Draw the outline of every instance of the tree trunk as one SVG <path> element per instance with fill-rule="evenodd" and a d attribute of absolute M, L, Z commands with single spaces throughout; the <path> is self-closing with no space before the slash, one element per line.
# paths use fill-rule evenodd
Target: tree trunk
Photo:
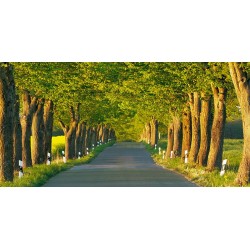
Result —
<path fill-rule="evenodd" d="M 32 165 L 44 163 L 45 162 L 44 147 L 44 122 L 43 118 L 44 112 L 44 99 L 39 99 L 38 98 L 37 103 L 35 110 L 33 114 L 32 125 L 32 140 L 33 144 L 32 151 Z"/>
<path fill-rule="evenodd" d="M 23 91 L 22 97 L 23 101 L 23 113 L 20 119 L 22 130 L 22 154 L 23 168 L 32 166 L 31 149 L 31 143 L 30 141 L 31 133 L 32 117 L 34 110 L 35 105 L 37 101 L 37 97 L 30 97 L 30 93 L 27 91 Z"/>
<path fill-rule="evenodd" d="M 79 156 L 79 152 L 80 152 L 80 156 L 84 155 L 83 154 L 82 140 L 83 138 L 82 139 L 83 127 L 83 123 L 78 123 L 76 130 L 75 146 L 75 151 L 77 156 Z"/>
<path fill-rule="evenodd" d="M 87 132 L 86 123 L 84 122 L 82 126 L 82 139 L 81 143 L 82 153 L 85 154 L 86 154 L 86 140 Z"/>
<path fill-rule="evenodd" d="M 197 162 L 196 161 L 199 149 L 200 135 L 200 124 L 199 120 L 200 110 L 200 101 L 198 92 L 193 92 L 195 93 L 189 94 L 189 100 L 191 113 L 192 123 L 192 133 L 191 146 L 189 156 L 189 161 L 193 163 Z"/>
<path fill-rule="evenodd" d="M 243 150 L 242 158 L 237 175 L 236 179 L 236 183 L 240 185 L 245 185 L 249 183 L 250 177 L 250 140 L 250 84 L 249 77 L 245 71 L 241 68 L 239 63 L 231 62 L 229 65 L 230 72 L 236 93 L 241 109 L 242 118 L 243 126 L 243 133 L 244 137 Z"/>
<path fill-rule="evenodd" d="M 90 151 L 91 147 L 91 127 L 87 126 L 89 127 L 86 127 L 86 135 L 85 140 L 86 154 L 87 152 L 87 147 L 88 149 L 88 153 Z"/>
<path fill-rule="evenodd" d="M 22 160 L 22 132 L 21 127 L 20 118 L 19 114 L 20 110 L 19 96 L 17 94 L 16 96 L 16 100 L 14 110 L 15 108 L 14 123 L 13 142 L 13 162 L 14 170 L 18 171 L 19 169 L 19 160 Z"/>
<path fill-rule="evenodd" d="M 0 113 L 0 180 L 5 181 L 13 181 L 13 175 L 14 171 L 13 164 L 13 138 L 14 118 L 15 112 L 14 107 L 16 94 L 15 96 L 15 85 L 13 75 L 13 67 L 7 63 L 1 63 L 0 68 L 0 108 L 1 106 Z"/>
<path fill-rule="evenodd" d="M 96 139 L 96 128 L 94 127 L 92 128 L 91 137 L 91 149 L 93 146 L 93 144 L 95 148 L 96 146 L 96 142 L 97 144 Z"/>
<path fill-rule="evenodd" d="M 173 123 L 169 123 L 168 128 L 168 138 L 167 145 L 166 154 L 166 158 L 170 158 L 171 152 L 172 151 L 173 151 L 174 135 L 174 127 Z"/>
<path fill-rule="evenodd" d="M 145 125 L 146 133 L 146 143 L 150 144 L 151 136 L 151 130 L 150 123 L 148 123 Z"/>
<path fill-rule="evenodd" d="M 185 156 L 185 150 L 188 150 L 188 152 L 190 151 L 191 141 L 191 115 L 189 107 L 186 107 L 183 112 L 182 120 L 183 122 L 183 130 L 182 149 L 182 158 L 186 157 Z"/>
<path fill-rule="evenodd" d="M 104 125 L 99 124 L 97 127 L 97 141 L 100 142 L 102 135 L 102 126 Z"/>
<path fill-rule="evenodd" d="M 197 164 L 201 165 L 202 166 L 206 166 L 207 164 L 208 155 L 209 151 L 211 134 L 211 96 L 206 95 L 205 93 L 201 93 L 201 104 L 200 123 L 200 146 L 197 160 Z"/>
<path fill-rule="evenodd" d="M 106 144 L 108 141 L 109 133 L 109 129 L 107 125 L 105 125 L 106 129 L 104 139 L 106 140 L 104 140 Z"/>
<path fill-rule="evenodd" d="M 150 143 L 152 147 L 156 146 L 154 145 L 158 143 L 158 121 L 154 118 L 153 118 L 150 123 L 151 133 L 150 131 L 151 136 Z"/>
<path fill-rule="evenodd" d="M 66 160 L 71 159 L 75 159 L 73 158 L 77 157 L 76 146 L 76 132 L 78 124 L 80 119 L 80 114 L 79 112 L 80 106 L 79 102 L 75 110 L 73 106 L 70 107 L 70 114 L 71 120 L 69 126 L 64 124 L 62 120 L 59 121 L 62 128 L 64 132 L 65 138 L 65 154 Z"/>
<path fill-rule="evenodd" d="M 182 137 L 182 123 L 179 117 L 175 116 L 173 118 L 173 124 L 174 130 L 173 128 L 174 134 L 174 138 L 173 147 L 174 157 L 181 156 Z"/>
<path fill-rule="evenodd" d="M 45 131 L 44 140 L 44 154 L 46 157 L 48 153 L 52 153 L 52 140 L 53 126 L 53 122 L 54 110 L 53 112 L 54 106 L 53 101 L 49 100 L 48 99 L 45 103 L 44 108 L 44 125 Z"/>
<path fill-rule="evenodd" d="M 222 88 L 216 87 L 213 85 L 212 86 L 214 102 L 214 115 L 211 133 L 210 151 L 209 152 L 207 165 L 207 169 L 211 171 L 216 167 L 220 168 L 222 163 L 223 146 L 224 138 L 224 130 L 226 118 L 226 96 L 227 90 L 226 88 Z"/>

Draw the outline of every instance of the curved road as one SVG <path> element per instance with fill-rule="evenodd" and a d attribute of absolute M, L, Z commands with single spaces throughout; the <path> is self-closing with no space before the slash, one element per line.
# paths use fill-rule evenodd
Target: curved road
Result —
<path fill-rule="evenodd" d="M 195 187 L 197 185 L 189 181 L 182 176 L 174 172 L 162 168 L 154 163 L 151 157 L 142 144 L 129 142 L 121 142 L 107 148 L 102 152 L 91 163 L 74 167 L 69 170 L 62 172 L 48 180 L 48 182 L 43 186 L 48 187 Z"/>

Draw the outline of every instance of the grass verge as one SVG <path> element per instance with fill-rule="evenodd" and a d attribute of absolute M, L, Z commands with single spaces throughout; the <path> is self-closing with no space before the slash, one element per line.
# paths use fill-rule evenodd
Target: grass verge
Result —
<path fill-rule="evenodd" d="M 51 165 L 39 164 L 41 165 L 34 165 L 33 167 L 25 168 L 24 171 L 24 176 L 21 178 L 18 177 L 18 172 L 15 173 L 15 176 L 13 182 L 4 182 L 0 183 L 1 188 L 2 187 L 37 187 L 41 186 L 46 183 L 48 179 L 59 173 L 59 172 L 67 170 L 73 167 L 73 166 L 80 165 L 88 163 L 93 159 L 108 146 L 112 146 L 114 143 L 114 141 L 111 142 L 95 148 L 96 149 L 89 153 L 91 154 L 85 156 L 80 159 L 70 160 L 67 161 L 67 163 L 59 162 L 58 163 L 54 162 L 53 161 Z"/>
<path fill-rule="evenodd" d="M 205 167 L 199 166 L 192 164 L 185 164 L 180 158 L 168 159 L 163 159 L 162 155 L 163 154 L 159 155 L 159 150 L 153 148 L 146 144 L 147 150 L 151 153 L 152 157 L 157 164 L 167 169 L 175 171 L 185 176 L 186 178 L 200 186 L 209 187 L 236 187 L 235 180 L 237 173 L 242 154 L 243 140 L 239 139 L 225 139 L 224 146 L 223 159 L 228 159 L 229 164 L 224 175 L 220 177 L 220 171 L 221 170 L 217 169 L 212 172 L 208 172 Z M 160 141 L 158 146 L 165 150 L 168 141 L 164 141 Z"/>

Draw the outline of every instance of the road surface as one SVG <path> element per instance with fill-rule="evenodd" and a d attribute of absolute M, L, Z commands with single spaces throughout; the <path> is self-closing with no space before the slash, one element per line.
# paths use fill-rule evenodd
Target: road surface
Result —
<path fill-rule="evenodd" d="M 107 148 L 96 157 L 91 163 L 73 167 L 69 170 L 62 172 L 48 180 L 44 187 L 195 187 L 196 185 L 175 172 L 164 169 L 154 163 L 150 155 L 141 143 L 127 142 L 121 142 Z"/>

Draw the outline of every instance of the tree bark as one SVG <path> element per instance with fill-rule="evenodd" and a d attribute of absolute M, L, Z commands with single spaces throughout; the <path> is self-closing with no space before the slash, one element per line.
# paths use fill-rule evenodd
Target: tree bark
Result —
<path fill-rule="evenodd" d="M 197 160 L 197 164 L 201 165 L 202 166 L 206 166 L 207 164 L 208 155 L 210 146 L 211 130 L 211 96 L 204 93 L 201 93 L 201 104 L 200 123 L 200 146 L 198 155 Z"/>
<path fill-rule="evenodd" d="M 33 113 L 32 126 L 32 140 L 33 144 L 32 151 L 32 165 L 44 163 L 45 162 L 44 147 L 44 122 L 43 118 L 44 112 L 44 99 L 38 99 Z"/>
<path fill-rule="evenodd" d="M 26 90 L 22 92 L 23 106 L 23 111 L 22 115 L 20 119 L 22 130 L 22 155 L 23 167 L 30 167 L 32 166 L 31 149 L 31 143 L 30 141 L 31 133 L 32 117 L 37 100 L 37 99 L 38 98 L 34 97 L 31 98 L 30 93 Z"/>
<path fill-rule="evenodd" d="M 91 149 L 93 146 L 93 144 L 95 148 L 97 143 L 96 140 L 96 129 L 97 128 L 93 127 L 92 127 L 91 131 L 92 129 L 91 136 Z"/>
<path fill-rule="evenodd" d="M 75 110 L 73 106 L 70 107 L 70 116 L 71 118 L 69 126 L 64 124 L 65 123 L 61 120 L 59 121 L 62 128 L 64 132 L 65 138 L 65 154 L 66 160 L 71 159 L 75 159 L 73 158 L 77 157 L 76 147 L 75 148 L 76 142 L 76 132 L 77 128 L 80 118 L 79 110 L 80 108 L 80 104 L 78 104 Z"/>
<path fill-rule="evenodd" d="M 92 137 L 91 132 L 91 127 L 87 126 L 89 127 L 86 127 L 86 135 L 85 140 L 86 154 L 87 152 L 87 147 L 89 152 L 91 148 L 91 135 Z"/>
<path fill-rule="evenodd" d="M 231 62 L 229 65 L 230 72 L 236 93 L 241 109 L 242 118 L 243 126 L 243 137 L 244 135 L 243 152 L 241 162 L 238 171 L 236 179 L 236 183 L 240 185 L 245 185 L 249 183 L 250 177 L 250 120 L 250 84 L 249 77 L 246 72 L 241 68 L 239 63 Z"/>
<path fill-rule="evenodd" d="M 151 132 L 150 133 L 151 136 L 150 141 L 151 146 L 154 147 L 156 143 L 157 145 L 158 141 L 158 121 L 154 118 L 153 117 L 150 123 Z"/>
<path fill-rule="evenodd" d="M 226 118 L 226 96 L 227 90 L 226 88 L 216 87 L 212 84 L 213 95 L 214 101 L 214 115 L 211 133 L 210 151 L 209 152 L 207 164 L 207 168 L 210 172 L 211 171 L 216 167 L 220 168 L 222 163 L 223 146 L 224 138 L 224 130 Z"/>
<path fill-rule="evenodd" d="M 145 125 L 146 133 L 146 143 L 150 144 L 151 136 L 151 130 L 150 123 L 148 123 Z"/>
<path fill-rule="evenodd" d="M 5 181 L 13 181 L 13 176 L 14 171 L 13 164 L 13 138 L 14 120 L 15 112 L 14 108 L 15 102 L 15 85 L 13 75 L 13 68 L 10 64 L 6 63 L 1 63 L 0 68 L 0 108 L 1 106 L 0 113 L 0 180 Z"/>
<path fill-rule="evenodd" d="M 174 127 L 173 123 L 169 123 L 168 128 L 168 138 L 167 145 L 166 154 L 166 158 L 170 158 L 171 152 L 172 151 L 173 151 L 174 135 Z"/>
<path fill-rule="evenodd" d="M 86 124 L 87 123 L 83 122 L 82 127 L 82 139 L 81 143 L 82 153 L 85 154 L 86 154 L 86 141 L 87 131 Z"/>
<path fill-rule="evenodd" d="M 75 147 L 75 150 L 77 156 L 78 156 L 80 151 L 80 155 L 82 156 L 84 151 L 83 150 L 83 139 L 84 141 L 83 134 L 84 125 L 81 121 L 81 123 L 78 123 L 76 131 Z"/>
<path fill-rule="evenodd" d="M 200 137 L 200 124 L 199 120 L 200 110 L 200 100 L 198 92 L 194 92 L 194 93 L 189 94 L 189 100 L 191 113 L 192 123 L 192 133 L 191 146 L 189 156 L 189 162 L 195 163 L 196 161 L 199 149 Z"/>
<path fill-rule="evenodd" d="M 173 147 L 174 157 L 182 156 L 181 155 L 182 139 L 182 123 L 179 117 L 178 116 L 174 116 L 173 119 L 173 124 L 174 130 L 173 128 L 174 134 L 174 138 Z"/>
<path fill-rule="evenodd" d="M 69 126 L 62 125 L 62 121 L 61 124 L 61 125 L 63 128 L 64 133 L 65 137 L 65 154 L 66 160 L 70 159 L 74 159 L 75 157 L 75 145 L 76 129 L 77 125 L 76 121 L 72 121 Z"/>
<path fill-rule="evenodd" d="M 14 170 L 19 171 L 19 160 L 22 160 L 22 131 L 21 126 L 19 113 L 20 111 L 20 106 L 19 97 L 20 96 L 16 95 L 16 100 L 14 109 L 15 111 L 14 119 L 14 123 L 13 142 L 13 162 Z"/>
<path fill-rule="evenodd" d="M 54 107 L 53 101 L 49 100 L 47 100 L 46 102 L 45 100 L 44 111 L 44 129 L 45 134 L 44 137 L 44 154 L 46 157 L 48 153 L 52 153 L 52 141 L 53 125 Z"/>
<path fill-rule="evenodd" d="M 185 150 L 188 150 L 188 152 L 190 151 L 191 141 L 191 115 L 189 107 L 186 107 L 183 112 L 182 120 L 183 124 L 183 130 L 182 149 L 182 158 L 186 157 L 185 156 Z"/>

